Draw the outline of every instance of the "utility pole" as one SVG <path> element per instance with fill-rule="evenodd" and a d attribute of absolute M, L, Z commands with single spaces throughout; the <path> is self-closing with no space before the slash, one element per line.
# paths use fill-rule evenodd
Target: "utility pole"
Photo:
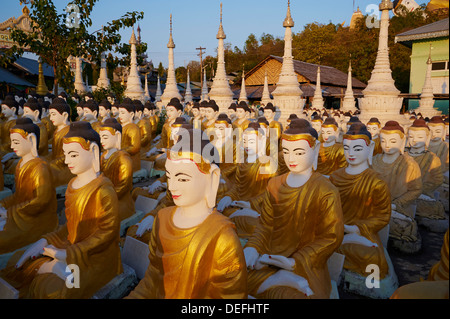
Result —
<path fill-rule="evenodd" d="M 201 69 L 200 67 L 201 71 L 200 77 L 201 81 L 201 87 L 203 87 L 203 57 L 202 59 L 203 54 L 203 50 L 206 50 L 206 48 L 202 48 L 201 46 L 198 48 L 195 49 L 200 51 L 198 55 L 200 57 Z"/>

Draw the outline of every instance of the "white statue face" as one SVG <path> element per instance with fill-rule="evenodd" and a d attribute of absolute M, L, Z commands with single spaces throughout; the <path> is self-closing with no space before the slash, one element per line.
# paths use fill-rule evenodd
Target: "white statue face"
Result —
<path fill-rule="evenodd" d="M 196 118 L 200 115 L 200 112 L 198 108 L 193 108 L 192 111 L 193 116 Z"/>
<path fill-rule="evenodd" d="M 132 122 L 134 116 L 133 112 L 130 112 L 126 109 L 121 107 L 120 109 L 119 107 L 119 118 L 122 124 L 123 123 L 127 123 Z"/>
<path fill-rule="evenodd" d="M 412 148 L 419 148 L 426 147 L 429 137 L 429 132 L 426 128 L 422 130 L 409 130 L 408 133 L 408 139 L 409 143 Z"/>
<path fill-rule="evenodd" d="M 107 150 L 112 149 L 116 147 L 117 143 L 118 134 L 113 135 L 110 131 L 106 130 L 100 130 L 101 146 L 102 144 L 103 149 Z"/>
<path fill-rule="evenodd" d="M 175 160 L 167 159 L 165 164 L 168 188 L 172 195 L 173 200 L 176 206 L 181 207 L 188 207 L 196 204 L 206 199 L 206 195 L 204 191 L 198 191 L 201 190 L 206 190 L 209 186 L 209 175 L 202 173 L 198 168 L 195 162 L 185 159 Z"/>
<path fill-rule="evenodd" d="M 62 115 L 55 109 L 51 109 L 50 112 L 50 119 L 54 126 L 59 126 L 65 124 L 65 119 L 64 115 Z"/>
<path fill-rule="evenodd" d="M 367 125 L 367 130 L 371 133 L 372 137 L 372 139 L 374 139 L 378 137 L 381 129 L 378 125 L 371 124 L 373 125 Z"/>
<path fill-rule="evenodd" d="M 18 133 L 13 133 L 11 134 L 10 135 L 11 143 L 11 147 L 14 152 L 15 152 L 17 156 L 22 157 L 30 153 L 32 149 L 33 145 L 30 138 L 24 138 Z"/>
<path fill-rule="evenodd" d="M 114 103 L 114 99 L 111 97 L 107 97 L 107 99 L 112 105 Z"/>
<path fill-rule="evenodd" d="M 241 108 L 237 108 L 236 113 L 236 115 L 237 119 L 241 120 L 246 118 L 247 111 L 246 113 L 245 110 Z"/>
<path fill-rule="evenodd" d="M 167 108 L 166 106 L 166 113 L 169 120 L 174 120 L 178 117 L 181 116 L 181 111 L 177 110 L 176 108 L 172 106 L 168 106 Z"/>
<path fill-rule="evenodd" d="M 350 139 L 344 139 L 343 142 L 344 153 L 347 161 L 350 166 L 358 166 L 363 163 L 366 162 L 371 154 L 372 149 L 366 145 L 366 141 L 363 139 L 352 140 Z"/>
<path fill-rule="evenodd" d="M 7 118 L 11 117 L 11 116 L 15 115 L 15 107 L 11 108 L 5 104 L 2 104 L 2 111 L 1 111 L 3 115 Z"/>
<path fill-rule="evenodd" d="M 216 112 L 211 108 L 206 108 L 205 112 L 205 116 L 208 121 L 211 121 L 215 119 L 216 117 L 217 112 Z"/>
<path fill-rule="evenodd" d="M 77 112 L 77 113 L 80 118 L 84 115 L 84 111 L 82 107 L 78 107 L 76 108 Z"/>
<path fill-rule="evenodd" d="M 402 139 L 398 133 L 391 133 L 387 134 L 381 132 L 380 134 L 380 138 L 381 146 L 384 154 L 391 155 L 398 153 L 401 153 L 405 146 L 404 144 L 404 140 Z"/>
<path fill-rule="evenodd" d="M 217 138 L 223 140 L 227 137 L 231 135 L 232 131 L 232 127 L 228 128 L 226 124 L 222 123 L 216 123 L 215 126 L 215 133 Z"/>
<path fill-rule="evenodd" d="M 36 122 L 38 118 L 39 114 L 39 112 L 38 110 L 34 111 L 32 110 L 28 107 L 24 107 L 24 109 L 23 116 L 26 117 L 30 118 L 33 122 Z"/>
<path fill-rule="evenodd" d="M 441 140 L 444 140 L 446 132 L 445 127 L 445 125 L 430 125 L 429 127 L 430 129 L 431 139 L 433 142 L 437 142 Z"/>
<path fill-rule="evenodd" d="M 323 139 L 326 143 L 330 143 L 336 140 L 338 136 L 339 132 L 338 130 L 334 130 L 334 128 L 328 127 L 323 127 L 321 130 L 321 134 L 323 138 Z"/>
<path fill-rule="evenodd" d="M 65 163 L 68 167 L 72 174 L 79 175 L 87 171 L 93 167 L 93 162 L 95 158 L 93 152 L 94 151 L 88 151 L 83 148 L 79 143 L 73 142 L 67 144 L 63 144 L 63 149 L 65 157 Z"/>
<path fill-rule="evenodd" d="M 319 121 L 312 121 L 311 124 L 312 128 L 314 128 L 317 132 L 319 134 L 323 133 L 322 132 L 322 123 Z"/>
<path fill-rule="evenodd" d="M 144 109 L 143 113 L 144 117 L 145 117 L 147 118 L 151 116 L 151 111 L 149 109 L 145 108 Z"/>
<path fill-rule="evenodd" d="M 107 117 L 109 114 L 109 110 L 108 110 L 103 106 L 99 106 L 99 115 L 103 118 Z"/>
<path fill-rule="evenodd" d="M 227 114 L 230 119 L 235 117 L 236 115 L 236 111 L 233 109 L 228 109 L 227 112 Z"/>
<path fill-rule="evenodd" d="M 206 111 L 204 107 L 200 107 L 199 111 L 200 109 L 200 114 L 203 119 L 205 116 L 205 111 Z"/>
<path fill-rule="evenodd" d="M 88 121 L 93 120 L 97 118 L 97 113 L 96 111 L 92 111 L 92 110 L 86 107 L 82 110 L 84 111 L 84 115 L 85 117 Z"/>
<path fill-rule="evenodd" d="M 111 112 L 114 117 L 118 116 L 119 112 L 118 108 L 114 106 L 111 107 Z"/>
<path fill-rule="evenodd" d="M 244 132 L 243 137 L 243 145 L 245 150 L 248 154 L 252 156 L 258 154 L 261 149 L 263 142 L 264 136 L 260 135 L 259 135 L 253 132 Z"/>
<path fill-rule="evenodd" d="M 273 120 L 275 114 L 272 110 L 266 109 L 268 110 L 264 110 L 264 116 L 269 123 Z"/>
<path fill-rule="evenodd" d="M 285 162 L 289 169 L 293 173 L 300 174 L 305 171 L 312 167 L 315 159 L 315 155 L 314 146 L 312 149 L 309 145 L 308 141 L 304 140 L 292 141 L 288 141 L 283 139 L 282 144 L 283 154 Z"/>

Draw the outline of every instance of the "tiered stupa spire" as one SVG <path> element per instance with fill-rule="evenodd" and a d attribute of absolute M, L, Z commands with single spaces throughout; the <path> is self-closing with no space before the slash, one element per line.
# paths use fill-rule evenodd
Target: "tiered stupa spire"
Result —
<path fill-rule="evenodd" d="M 185 103 L 191 102 L 193 101 L 192 90 L 191 92 L 190 75 L 189 69 L 188 67 L 187 74 L 186 89 L 184 99 Z"/>
<path fill-rule="evenodd" d="M 244 101 L 244 102 L 248 103 L 247 93 L 246 93 L 245 76 L 245 70 L 243 70 L 242 77 L 241 89 L 239 98 L 238 102 Z"/>
<path fill-rule="evenodd" d="M 144 90 L 143 90 L 139 73 L 137 63 L 137 57 L 136 46 L 137 42 L 133 28 L 131 37 L 129 43 L 131 46 L 131 62 L 129 74 L 127 80 L 127 86 L 126 90 L 124 94 L 128 98 L 137 100 L 144 101 Z"/>
<path fill-rule="evenodd" d="M 353 87 L 352 70 L 351 59 L 349 63 L 348 76 L 347 83 L 347 87 L 344 98 L 343 103 L 341 110 L 345 112 L 350 112 L 348 111 L 354 112 L 357 110 L 355 105 L 356 103 L 354 96 Z"/>
<path fill-rule="evenodd" d="M 317 75 L 316 86 L 312 104 L 312 107 L 317 109 L 322 110 L 324 107 L 324 100 L 322 95 L 321 82 L 321 73 L 320 64 L 317 69 Z"/>
<path fill-rule="evenodd" d="M 421 94 L 419 103 L 419 107 L 416 111 L 416 113 L 421 113 L 423 117 L 427 117 L 431 118 L 435 116 L 441 115 L 442 112 L 434 108 L 435 101 L 434 98 L 432 79 L 431 75 L 432 71 L 431 44 L 430 49 L 429 56 L 427 62 L 427 67 L 425 79 Z"/>

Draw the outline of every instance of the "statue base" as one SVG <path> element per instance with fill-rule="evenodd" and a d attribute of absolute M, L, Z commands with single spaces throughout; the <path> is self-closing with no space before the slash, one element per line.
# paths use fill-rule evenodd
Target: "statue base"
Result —
<path fill-rule="evenodd" d="M 132 268 L 125 264 L 121 264 L 123 265 L 123 273 L 119 275 L 114 278 L 107 284 L 93 295 L 91 299 L 121 299 L 127 296 L 136 286 L 138 282 L 135 271 Z"/>
<path fill-rule="evenodd" d="M 370 298 L 375 299 L 389 299 L 391 296 L 399 286 L 397 275 L 395 273 L 394 267 L 387 251 L 385 247 L 384 249 L 385 256 L 389 267 L 388 273 L 385 278 L 379 280 L 379 287 L 368 288 L 366 283 L 367 277 L 361 275 L 344 269 L 343 272 L 343 282 L 344 290 L 353 293 Z M 375 284 L 371 279 L 370 283 Z"/>
<path fill-rule="evenodd" d="M 418 223 L 418 224 L 426 228 L 428 231 L 436 233 L 445 233 L 449 227 L 449 220 L 447 216 L 447 219 L 430 219 L 425 217 L 417 216 L 416 215 L 416 219 Z"/>
<path fill-rule="evenodd" d="M 0 191 L 0 200 L 2 200 L 7 197 L 11 195 L 12 195 L 12 191 L 8 188 L 5 187 L 3 191 Z"/>
<path fill-rule="evenodd" d="M 139 210 L 136 210 L 135 214 L 121 221 L 120 226 L 120 237 L 122 237 L 126 235 L 127 229 L 131 226 L 136 224 L 142 220 L 144 218 L 145 214 L 145 213 Z"/>
<path fill-rule="evenodd" d="M 415 241 L 408 241 L 390 237 L 389 239 L 389 243 L 392 248 L 396 249 L 401 252 L 407 254 L 413 254 L 417 253 L 421 250 L 422 246 L 422 239 L 419 232 L 418 234 L 417 232 L 417 238 L 419 238 Z"/>

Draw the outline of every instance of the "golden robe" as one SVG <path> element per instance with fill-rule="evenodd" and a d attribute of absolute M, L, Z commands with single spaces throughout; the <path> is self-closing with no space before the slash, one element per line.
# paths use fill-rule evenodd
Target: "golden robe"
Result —
<path fill-rule="evenodd" d="M 50 165 L 52 171 L 53 181 L 55 187 L 62 185 L 67 185 L 71 179 L 75 177 L 70 171 L 68 167 L 65 163 L 65 157 L 63 149 L 63 138 L 69 131 L 70 126 L 67 126 L 62 129 L 58 131 L 55 131 L 52 142 L 52 151 L 49 155 Z"/>
<path fill-rule="evenodd" d="M 449 144 L 446 142 L 442 141 L 441 143 L 434 145 L 430 145 L 428 149 L 430 151 L 434 153 L 441 161 L 441 169 L 443 174 L 449 170 Z"/>
<path fill-rule="evenodd" d="M 378 173 L 369 168 L 357 175 L 351 175 L 345 172 L 345 168 L 341 168 L 333 173 L 330 177 L 330 181 L 338 188 L 341 197 L 343 216 L 345 225 L 353 225 L 357 226 L 362 236 L 377 244 L 379 247 L 371 247 L 355 244 L 344 244 L 339 248 L 338 252 L 345 255 L 344 268 L 357 273 L 365 277 L 367 276 L 366 269 L 367 265 L 371 264 L 375 264 L 379 266 L 381 279 L 385 277 L 388 273 L 388 266 L 384 252 L 383 246 L 377 233 L 389 223 L 391 211 L 391 201 L 388 187 L 384 181 L 379 178 Z"/>
<path fill-rule="evenodd" d="M 409 155 L 405 153 L 397 158 L 393 163 L 389 164 L 383 161 L 383 154 L 376 155 L 373 159 L 372 168 L 379 174 L 380 178 L 386 182 L 389 188 L 392 203 L 396 205 L 396 211 L 412 219 L 409 224 L 401 226 L 394 224 L 391 218 L 390 236 L 397 239 L 401 239 L 411 241 L 415 241 L 418 239 L 417 234 L 417 225 L 414 219 L 414 213 L 412 209 L 412 205 L 422 193 L 422 187 L 421 172 L 419 166 Z"/>
<path fill-rule="evenodd" d="M 112 154 L 107 160 L 105 157 L 105 152 L 101 157 L 101 170 L 105 177 L 111 180 L 113 184 L 115 192 L 116 192 L 119 204 L 119 217 L 120 221 L 132 216 L 135 212 L 134 202 L 132 198 L 131 193 L 133 186 L 133 181 L 132 162 L 131 158 L 127 152 L 119 150 Z"/>
<path fill-rule="evenodd" d="M 347 162 L 344 153 L 343 145 L 339 143 L 335 143 L 334 145 L 328 147 L 324 147 L 323 143 L 321 143 L 320 148 L 317 169 L 316 171 L 324 175 L 329 175 L 338 169 L 342 168 L 347 166 Z"/>
<path fill-rule="evenodd" d="M 159 141 L 155 146 L 156 148 L 160 149 L 164 148 L 167 149 L 172 147 L 173 145 L 173 143 L 171 139 L 171 125 L 168 120 L 166 122 L 163 126 L 161 133 L 161 138 Z"/>
<path fill-rule="evenodd" d="M 200 119 L 191 118 L 190 120 L 190 124 L 194 126 L 192 127 L 195 129 L 202 129 L 202 120 Z"/>
<path fill-rule="evenodd" d="M 232 126 L 233 130 L 238 128 L 239 130 L 240 128 L 241 133 L 247 129 L 249 124 L 252 123 L 249 120 L 245 119 L 241 122 L 238 122 L 241 120 L 236 119 L 232 124 Z"/>
<path fill-rule="evenodd" d="M 118 274 L 123 273 L 119 245 L 119 235 L 120 223 L 118 215 L 118 200 L 111 181 L 102 175 L 81 188 L 77 189 L 72 188 L 73 179 L 68 186 L 65 203 L 67 223 L 61 226 L 55 231 L 44 236 L 48 243 L 59 249 L 65 249 L 67 254 L 66 263 L 78 265 L 80 272 L 80 288 L 72 289 L 66 287 L 65 281 L 53 273 L 37 274 L 37 269 L 52 258 L 44 256 L 35 260 L 29 260 L 18 270 L 5 268 L 6 276 L 2 277 L 6 280 L 20 292 L 20 297 L 36 299 L 56 298 L 73 299 L 82 299 L 89 298 Z"/>
<path fill-rule="evenodd" d="M 375 143 L 374 149 L 373 156 L 380 154 L 384 153 L 383 152 L 381 145 L 381 141 L 379 137 L 375 138 L 373 140 Z"/>
<path fill-rule="evenodd" d="M 269 181 L 260 210 L 261 215 L 260 222 L 245 247 L 254 247 L 261 254 L 273 254 L 295 259 L 294 273 L 306 279 L 314 294 L 310 298 L 328 299 L 331 292 L 331 282 L 327 265 L 328 258 L 339 248 L 343 238 L 344 227 L 340 197 L 337 188 L 331 184 L 327 178 L 318 173 L 314 172 L 308 181 L 302 187 L 294 188 L 287 185 L 286 181 L 288 174 L 275 177 Z M 260 297 L 256 293 L 259 287 L 266 279 L 277 272 L 279 268 L 270 266 L 259 270 L 249 270 L 248 275 L 249 294 L 258 298 L 305 298 L 304 294 L 294 289 L 281 286 L 268 289 Z"/>
<path fill-rule="evenodd" d="M 152 127 L 150 122 L 149 119 L 143 117 L 137 124 L 140 130 L 141 142 L 141 153 L 145 158 L 145 153 L 149 151 L 151 147 L 152 135 Z"/>
<path fill-rule="evenodd" d="M 281 123 L 278 122 L 274 120 L 272 121 L 271 121 L 269 125 L 269 129 L 276 129 L 277 133 L 277 135 L 278 141 L 281 137 L 282 133 L 282 127 Z"/>
<path fill-rule="evenodd" d="M 441 168 L 441 164 L 440 159 L 432 152 L 428 151 L 423 154 L 418 156 L 411 156 L 418 164 L 420 168 L 422 176 L 422 193 L 426 195 L 434 198 L 434 191 L 440 186 L 441 186 L 444 180 Z"/>
<path fill-rule="evenodd" d="M 16 167 L 15 180 L 15 185 L 16 189 L 14 193 L 0 202 L 7 211 L 7 221 L 2 232 L 0 230 L 0 254 L 10 252 L 35 242 L 45 234 L 55 230 L 58 225 L 57 204 L 55 189 L 53 185 L 48 182 L 52 178 L 50 169 L 48 163 L 42 159 L 38 157 L 26 163 L 21 168 L 22 158 Z"/>
<path fill-rule="evenodd" d="M 1 156 L 0 157 L 2 157 L 8 153 L 12 152 L 11 145 L 10 133 L 10 129 L 16 124 L 16 120 L 14 118 L 13 120 L 9 120 L 1 123 L 0 129 L 1 133 L 1 139 L 0 152 Z"/>
<path fill-rule="evenodd" d="M 121 148 L 125 151 L 131 156 L 133 163 L 133 173 L 141 169 L 140 154 L 141 145 L 140 144 L 141 140 L 140 131 L 139 127 L 135 123 L 130 123 L 122 127 L 122 143 Z"/>
<path fill-rule="evenodd" d="M 102 124 L 99 120 L 96 119 L 96 120 L 90 122 L 91 125 L 94 130 L 98 133 L 100 133 L 100 129 Z"/>
<path fill-rule="evenodd" d="M 137 286 L 126 298 L 131 299 L 163 298 L 172 299 L 247 299 L 247 275 L 245 259 L 240 242 L 235 232 L 234 227 L 229 219 L 214 211 L 200 225 L 186 229 L 182 229 L 175 226 L 172 219 L 177 207 L 169 207 L 159 212 L 155 220 L 149 246 L 150 252 L 149 256 L 150 264 L 144 277 Z"/>
<path fill-rule="evenodd" d="M 49 154 L 48 139 L 48 134 L 47 129 L 44 123 L 40 122 L 38 123 L 34 123 L 39 126 L 40 130 L 40 137 L 38 153 L 40 157 L 44 157 L 48 155 Z"/>
<path fill-rule="evenodd" d="M 49 141 L 53 138 L 53 134 L 54 134 L 56 128 L 55 127 L 49 118 L 50 117 L 43 117 L 45 118 L 41 118 L 41 122 L 44 123 L 45 126 L 47 130 L 48 139 Z"/>

